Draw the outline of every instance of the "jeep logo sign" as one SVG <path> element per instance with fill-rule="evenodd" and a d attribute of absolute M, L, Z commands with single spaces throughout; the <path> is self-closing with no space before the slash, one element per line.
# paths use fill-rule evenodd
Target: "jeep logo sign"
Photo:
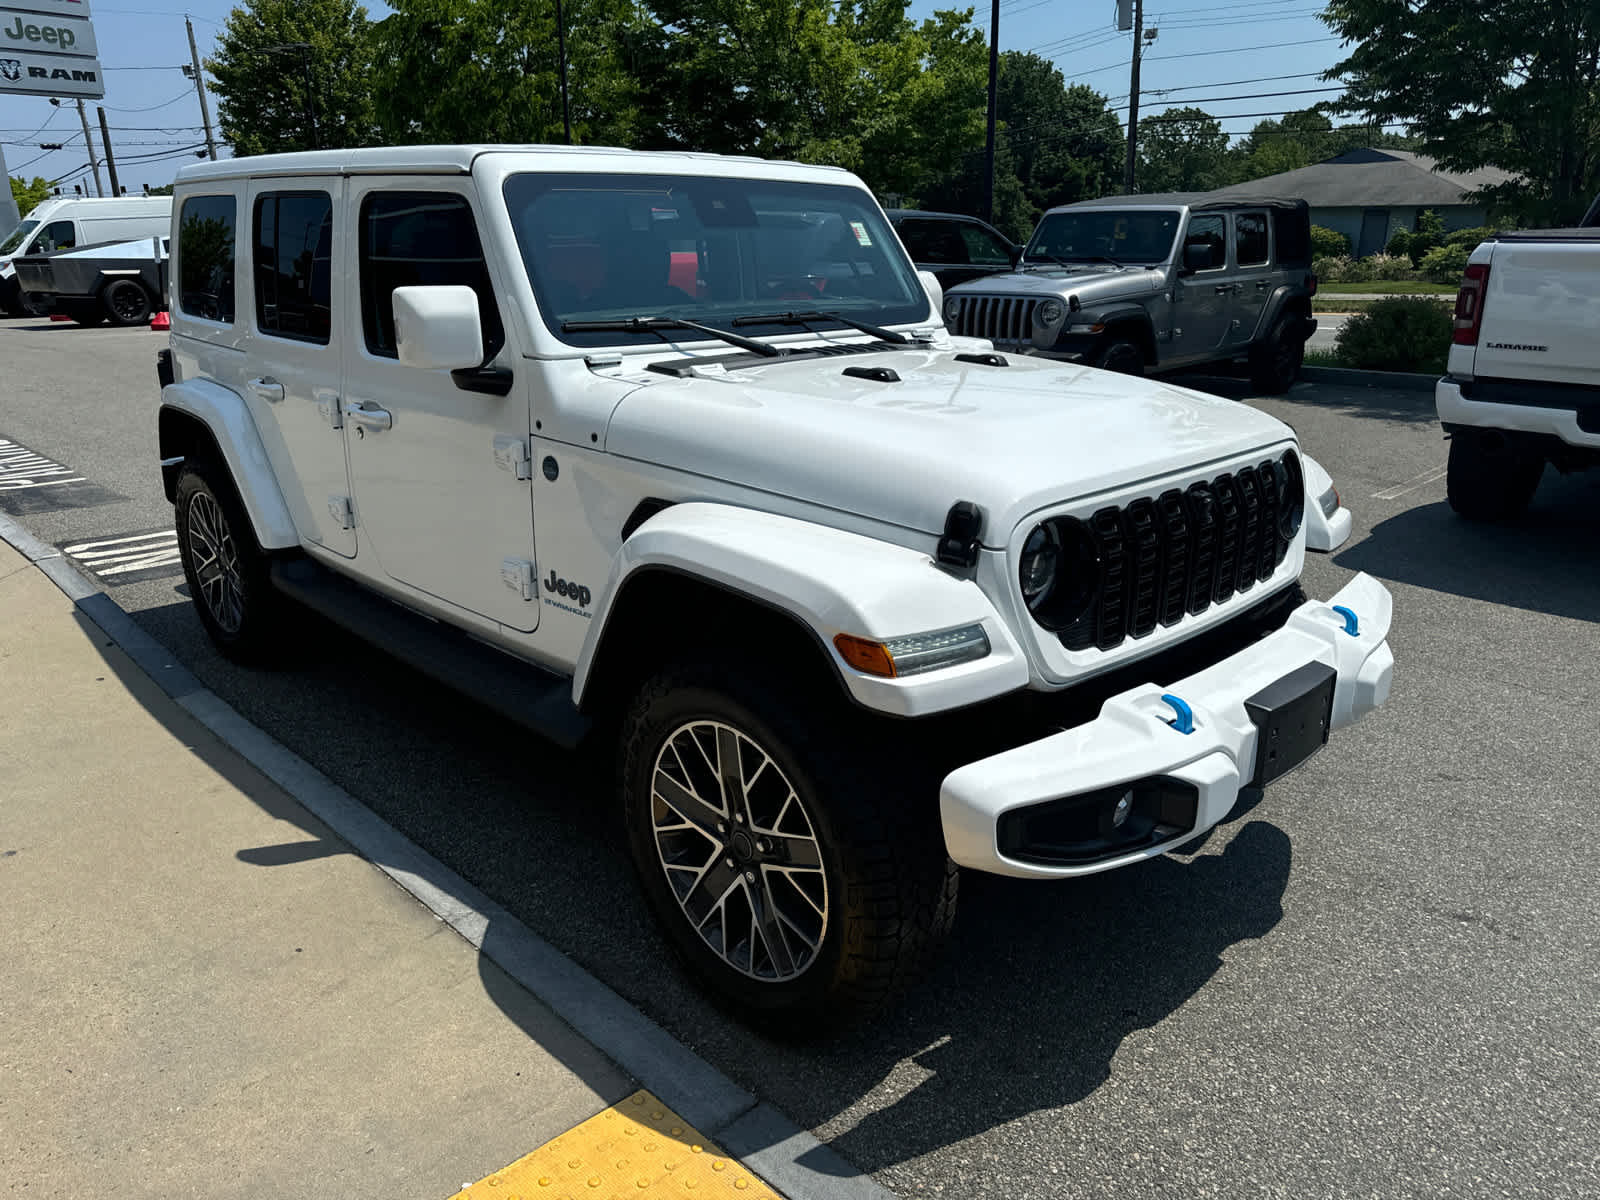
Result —
<path fill-rule="evenodd" d="M 11 0 L 15 8 L 0 0 L 0 94 L 23 94 L 96 99 L 104 96 L 101 68 L 96 57 L 98 47 L 92 23 L 88 18 L 88 5 L 77 0 Z"/>

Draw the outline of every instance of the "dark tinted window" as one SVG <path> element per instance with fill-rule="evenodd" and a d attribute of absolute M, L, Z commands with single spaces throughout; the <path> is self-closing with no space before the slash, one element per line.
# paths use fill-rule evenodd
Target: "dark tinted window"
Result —
<path fill-rule="evenodd" d="M 197 196 L 185 200 L 181 208 L 179 229 L 178 302 L 180 310 L 189 315 L 229 323 L 234 320 L 235 242 L 236 200 L 231 196 Z"/>
<path fill-rule="evenodd" d="M 1276 253 L 1278 265 L 1284 267 L 1308 267 L 1311 261 L 1310 226 L 1308 212 L 1303 206 L 1291 209 L 1275 209 L 1273 214 L 1277 248 Z"/>
<path fill-rule="evenodd" d="M 485 353 L 492 357 L 504 344 L 504 334 L 470 207 L 462 196 L 433 192 L 388 192 L 370 194 L 361 205 L 360 260 L 363 324 L 367 348 L 374 354 L 397 358 L 393 316 L 393 292 L 396 287 L 424 285 L 465 285 L 477 292 Z"/>
<path fill-rule="evenodd" d="M 1011 265 L 1010 246 L 998 234 L 983 226 L 970 222 L 962 222 L 959 226 L 960 235 L 965 243 L 969 261 L 974 264 L 987 265 Z"/>
<path fill-rule="evenodd" d="M 955 222 L 920 219 L 910 219 L 901 222 L 896 228 L 914 262 L 944 265 L 965 265 L 969 262 L 966 245 Z"/>
<path fill-rule="evenodd" d="M 33 253 L 43 253 L 75 247 L 75 232 L 73 224 L 69 219 L 50 223 L 34 242 Z"/>
<path fill-rule="evenodd" d="M 1235 216 L 1236 247 L 1236 264 L 1240 266 L 1262 265 L 1268 261 L 1268 238 L 1266 218 L 1263 213 L 1242 213 Z"/>
<path fill-rule="evenodd" d="M 326 192 L 286 192 L 262 195 L 255 205 L 254 267 L 257 323 L 263 333 L 328 344 L 331 327 L 331 199 Z"/>
<path fill-rule="evenodd" d="M 1196 264 L 1195 269 L 1206 270 L 1224 267 L 1226 263 L 1225 219 L 1218 214 L 1192 217 L 1185 239 L 1185 257 L 1190 246 L 1199 246 L 1208 250 L 1209 260 L 1201 264 Z"/>

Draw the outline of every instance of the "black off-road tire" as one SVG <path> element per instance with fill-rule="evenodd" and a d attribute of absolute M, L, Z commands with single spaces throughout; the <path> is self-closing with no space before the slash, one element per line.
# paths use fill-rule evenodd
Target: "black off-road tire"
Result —
<path fill-rule="evenodd" d="M 224 656 L 241 663 L 261 663 L 282 650 L 286 598 L 272 586 L 269 576 L 269 557 L 257 544 L 251 524 L 226 470 L 203 459 L 189 459 L 176 482 L 175 510 L 179 552 L 195 610 L 212 641 Z"/>
<path fill-rule="evenodd" d="M 101 290 L 100 299 L 104 312 L 114 326 L 134 326 L 148 323 L 154 310 L 154 301 L 142 283 L 130 278 L 114 279 Z"/>
<path fill-rule="evenodd" d="M 840 698 L 793 687 L 794 675 L 712 659 L 665 668 L 643 686 L 622 721 L 619 783 L 629 848 L 650 906 L 669 942 L 689 972 L 715 999 L 742 1019 L 778 1035 L 803 1036 L 864 1021 L 923 976 L 943 945 L 956 911 L 958 872 L 946 854 L 938 818 L 937 780 L 918 782 L 916 771 L 901 771 L 885 746 L 873 756 L 852 731 Z M 696 930 L 669 880 L 656 828 L 659 756 L 671 771 L 673 759 L 663 748 L 703 722 L 735 728 L 772 761 L 752 781 L 773 765 L 782 773 L 766 800 L 788 786 L 799 801 L 814 837 L 825 885 L 826 921 L 803 968 L 804 942 L 790 965 L 799 968 L 790 978 L 760 978 L 736 966 Z M 749 817 L 741 827 L 729 821 L 729 845 L 705 841 L 707 864 L 731 862 L 733 831 L 761 826 L 755 814 L 762 805 L 752 787 Z M 662 808 L 664 824 L 678 821 L 674 812 Z M 757 863 L 755 888 L 768 878 Z M 697 848 L 699 835 L 678 834 Z M 751 968 L 758 951 L 749 936 Z M 767 893 L 774 909 L 783 898 Z M 791 814 L 786 830 L 800 828 Z M 728 911 L 743 903 L 736 895 Z"/>
<path fill-rule="evenodd" d="M 1500 521 L 1518 516 L 1526 510 L 1536 490 L 1545 465 L 1543 457 L 1529 452 L 1499 432 L 1461 429 L 1452 434 L 1447 467 L 1447 494 L 1451 508 L 1465 519 L 1480 522 Z"/>
<path fill-rule="evenodd" d="M 1115 339 L 1105 346 L 1095 357 L 1094 365 L 1105 370 L 1137 376 L 1143 376 L 1145 363 L 1143 350 L 1136 343 L 1123 339 Z"/>
<path fill-rule="evenodd" d="M 1254 389 L 1267 395 L 1280 395 L 1288 392 L 1298 378 L 1303 364 L 1305 343 L 1296 330 L 1298 318 L 1286 314 L 1277 320 L 1265 341 L 1252 348 L 1249 357 L 1251 383 Z"/>

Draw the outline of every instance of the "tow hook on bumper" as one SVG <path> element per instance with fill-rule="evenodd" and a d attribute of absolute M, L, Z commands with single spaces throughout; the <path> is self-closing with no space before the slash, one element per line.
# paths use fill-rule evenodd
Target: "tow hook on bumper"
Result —
<path fill-rule="evenodd" d="M 958 768 L 944 779 L 939 802 L 948 853 L 960 866 L 1017 877 L 1053 878 L 1100 872 L 1159 854 L 1214 826 L 1233 808 L 1241 788 L 1273 780 L 1318 748 L 1329 732 L 1347 727 L 1386 701 L 1392 680 L 1393 657 L 1387 642 L 1392 613 L 1391 595 L 1377 580 L 1361 573 L 1328 602 L 1308 601 L 1293 612 L 1285 627 L 1230 657 L 1169 686 L 1141 685 L 1106 701 L 1095 720 Z"/>

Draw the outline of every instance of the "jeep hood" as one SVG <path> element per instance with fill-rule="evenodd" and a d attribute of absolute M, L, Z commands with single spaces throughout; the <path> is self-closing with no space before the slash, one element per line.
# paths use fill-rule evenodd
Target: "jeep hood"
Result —
<path fill-rule="evenodd" d="M 1000 546 L 1016 523 L 1041 508 L 1283 443 L 1294 437 L 1288 426 L 1245 405 L 1157 382 L 1073 365 L 1009 355 L 1006 368 L 959 362 L 954 351 L 919 348 L 726 369 L 708 365 L 689 378 L 661 378 L 634 388 L 615 407 L 607 432 L 606 451 L 938 535 L 955 500 L 973 501 L 985 510 L 984 543 Z M 892 368 L 899 382 L 880 382 L 842 374 L 844 368 Z"/>
<path fill-rule="evenodd" d="M 1165 287 L 1165 276 L 1157 269 L 1134 266 L 1118 267 L 1102 264 L 1075 264 L 1069 268 L 1055 267 L 997 274 L 964 283 L 950 289 L 948 294 L 959 296 L 990 295 L 1063 298 L 1075 294 L 1082 300 L 1114 295 L 1142 295 Z"/>

